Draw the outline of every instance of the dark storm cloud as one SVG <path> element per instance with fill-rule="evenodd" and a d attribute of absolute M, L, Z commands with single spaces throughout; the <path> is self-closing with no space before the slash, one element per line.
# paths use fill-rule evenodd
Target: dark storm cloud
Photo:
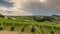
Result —
<path fill-rule="evenodd" d="M 29 12 L 35 15 L 35 14 L 38 15 L 49 15 L 56 14 L 60 14 L 60 0 L 47 0 L 47 2 L 46 3 L 42 3 L 37 1 L 32 2 L 28 2 L 23 6 L 22 10 Z"/>
<path fill-rule="evenodd" d="M 11 8 L 9 7 L 13 7 L 13 3 L 8 2 L 4 0 L 0 0 L 0 6 Z"/>

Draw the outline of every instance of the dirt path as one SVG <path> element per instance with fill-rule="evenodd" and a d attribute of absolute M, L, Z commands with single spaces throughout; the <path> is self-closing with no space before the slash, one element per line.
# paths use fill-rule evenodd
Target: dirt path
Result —
<path fill-rule="evenodd" d="M 18 32 L 10 31 L 0 31 L 0 34 L 20 34 Z"/>
<path fill-rule="evenodd" d="M 32 34 L 30 33 L 21 33 L 13 31 L 9 31 L 3 30 L 4 31 L 0 31 L 0 34 Z"/>

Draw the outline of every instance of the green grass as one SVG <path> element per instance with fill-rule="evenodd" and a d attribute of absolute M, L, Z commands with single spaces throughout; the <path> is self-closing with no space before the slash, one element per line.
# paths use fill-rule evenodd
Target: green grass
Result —
<path fill-rule="evenodd" d="M 49 33 L 54 34 L 59 34 L 60 30 L 60 24 L 49 23 L 43 22 L 35 22 L 34 20 L 23 18 L 17 18 L 16 20 L 10 19 L 8 19 L 0 18 L 0 30 L 4 30 L 6 27 L 10 27 L 10 30 L 15 29 L 12 31 L 18 30 L 16 31 L 25 32 L 29 32 L 37 34 L 51 34 Z M 25 20 L 29 20 L 30 21 L 25 21 Z M 12 28 L 13 27 L 15 28 Z"/>

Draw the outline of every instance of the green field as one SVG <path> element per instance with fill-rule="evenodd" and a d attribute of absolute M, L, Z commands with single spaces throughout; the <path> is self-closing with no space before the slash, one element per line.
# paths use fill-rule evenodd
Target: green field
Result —
<path fill-rule="evenodd" d="M 60 34 L 60 24 L 56 24 L 51 22 L 46 23 L 48 22 L 37 22 L 32 19 L 33 18 L 29 18 L 19 17 L 21 18 L 16 18 L 16 20 L 9 18 L 10 19 L 0 18 L 0 30 L 6 30 L 6 29 L 10 31 L 14 31 L 23 32 L 35 34 Z"/>

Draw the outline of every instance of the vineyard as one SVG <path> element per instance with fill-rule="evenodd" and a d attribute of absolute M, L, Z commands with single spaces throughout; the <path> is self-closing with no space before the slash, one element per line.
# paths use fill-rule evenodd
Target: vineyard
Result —
<path fill-rule="evenodd" d="M 6 19 L 4 18 L 0 18 L 0 31 L 4 30 L 13 31 L 17 32 L 22 33 L 35 34 L 60 34 L 60 24 L 56 24 L 52 22 L 37 22 L 35 21 L 31 18 L 27 18 L 21 17 L 23 18 L 16 18 L 15 20 L 10 18 Z"/>

